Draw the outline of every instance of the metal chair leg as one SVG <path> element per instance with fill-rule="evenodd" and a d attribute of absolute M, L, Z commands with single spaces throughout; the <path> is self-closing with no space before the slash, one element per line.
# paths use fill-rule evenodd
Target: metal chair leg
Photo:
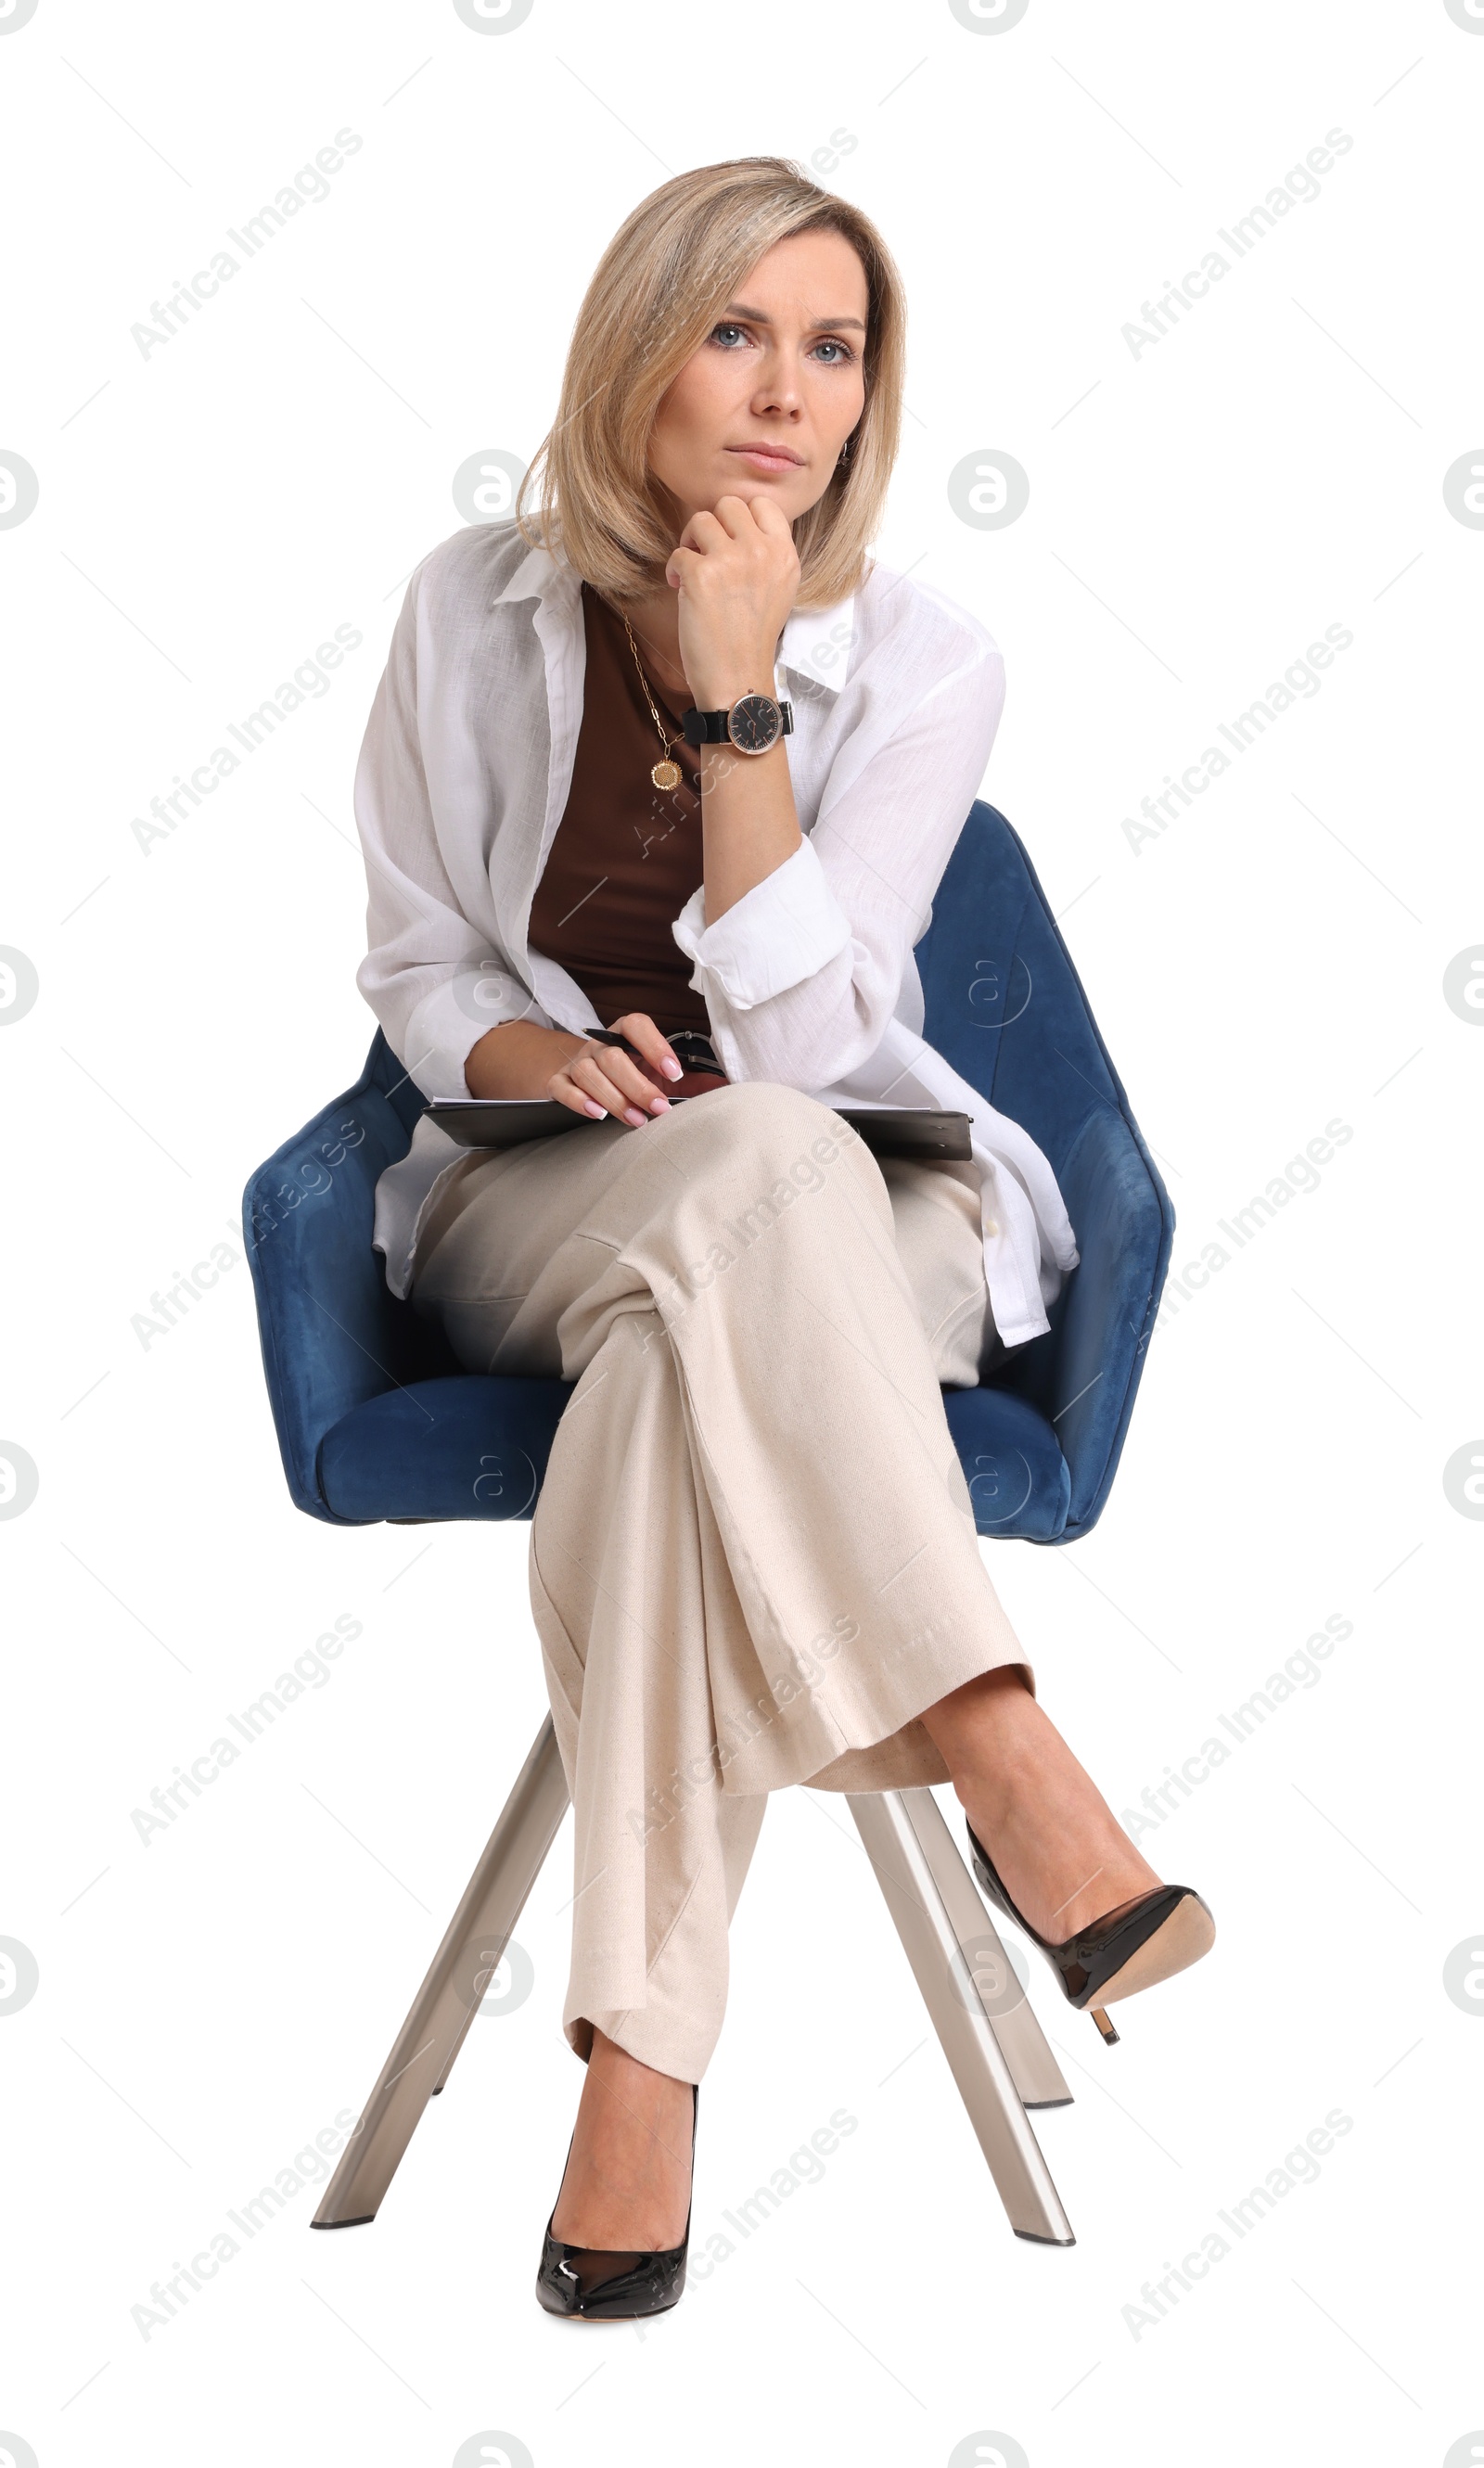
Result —
<path fill-rule="evenodd" d="M 547 1716 L 323 2197 L 311 2225 L 324 2229 L 372 2221 L 432 2092 L 441 2089 L 551 1846 L 568 1803 L 568 1792 L 552 1722 Z"/>
<path fill-rule="evenodd" d="M 929 1791 L 847 1795 L 853 1815 L 1015 2233 L 1029 2240 L 1069 2247 L 1075 2239 L 1026 2113 L 1018 2084 L 1024 2081 L 1042 2104 L 1071 2096 L 1023 1997 L 1005 1994 L 1005 2014 L 990 2014 L 977 1982 L 986 1940 L 998 1942 Z M 1005 2021 L 1014 2063 L 996 2034 Z M 1004 1975 L 1016 1992 L 1019 1984 L 1005 1962 Z M 970 1899 L 959 1893 L 955 1865 Z"/>
<path fill-rule="evenodd" d="M 1073 2095 L 1006 1951 L 993 1917 L 984 1903 L 932 1793 L 916 1789 L 903 1794 L 910 1818 L 958 1941 L 965 1972 L 976 1987 L 1023 2105 L 1028 2109 L 1071 2105 Z"/>

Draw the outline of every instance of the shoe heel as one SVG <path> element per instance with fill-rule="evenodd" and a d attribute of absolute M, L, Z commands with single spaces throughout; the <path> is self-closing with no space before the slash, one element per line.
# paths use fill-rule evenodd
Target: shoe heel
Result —
<path fill-rule="evenodd" d="M 1119 2044 L 1120 2036 L 1112 2024 L 1106 2010 L 1100 2007 L 1091 2007 L 1091 2016 L 1106 2045 L 1113 2046 Z"/>

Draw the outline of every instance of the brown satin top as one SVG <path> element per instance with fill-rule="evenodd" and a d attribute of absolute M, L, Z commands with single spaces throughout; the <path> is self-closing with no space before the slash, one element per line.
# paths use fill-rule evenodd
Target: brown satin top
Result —
<path fill-rule="evenodd" d="M 689 984 L 694 964 L 673 940 L 670 925 L 703 880 L 698 755 L 680 736 L 685 699 L 664 694 L 650 663 L 644 670 L 683 776 L 677 788 L 663 792 L 651 783 L 651 769 L 664 755 L 621 616 L 584 582 L 582 587 L 585 648 L 583 708 L 568 798 L 532 903 L 527 943 L 563 967 L 589 998 L 605 1028 L 628 1011 L 645 1012 L 667 1033 L 687 1028 L 710 1031 L 705 1001 Z"/>

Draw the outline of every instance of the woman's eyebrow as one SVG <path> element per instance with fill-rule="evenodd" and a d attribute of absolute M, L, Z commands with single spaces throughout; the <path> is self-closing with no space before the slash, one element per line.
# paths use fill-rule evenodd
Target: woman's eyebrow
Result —
<path fill-rule="evenodd" d="M 807 331 L 814 331 L 823 327 L 836 328 L 853 327 L 865 332 L 864 321 L 852 316 L 813 318 L 808 321 Z M 729 304 L 723 313 L 769 326 L 773 321 L 762 310 L 734 302 Z"/>

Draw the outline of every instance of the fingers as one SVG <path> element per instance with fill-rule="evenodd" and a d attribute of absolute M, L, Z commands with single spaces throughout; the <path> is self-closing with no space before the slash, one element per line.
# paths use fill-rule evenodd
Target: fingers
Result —
<path fill-rule="evenodd" d="M 610 1046 L 583 1046 L 548 1083 L 548 1094 L 594 1120 L 607 1114 L 635 1128 L 669 1109 L 669 1101 L 633 1059 Z"/>
<path fill-rule="evenodd" d="M 678 549 L 696 551 L 719 545 L 722 540 L 735 536 L 735 528 L 722 522 L 718 513 L 701 508 L 692 515 L 685 526 L 676 544 Z M 743 502 L 736 499 L 719 500 L 719 504 L 727 503 L 735 509 Z"/>
<path fill-rule="evenodd" d="M 792 528 L 790 520 L 773 497 L 764 493 L 750 501 L 749 510 L 753 522 L 758 530 L 778 539 L 786 539 L 792 547 Z"/>
<path fill-rule="evenodd" d="M 753 671 L 765 677 L 772 674 L 778 638 L 793 606 L 801 569 L 788 521 L 769 499 L 765 515 L 738 494 L 720 496 L 714 512 L 702 509 L 693 514 L 666 565 L 667 579 L 679 594 L 680 654 L 693 692 L 704 705 L 703 686 L 730 677 L 730 692 L 718 683 L 709 702 L 732 698 L 738 677 Z"/>
<path fill-rule="evenodd" d="M 643 1014 L 628 1014 L 610 1023 L 611 1027 L 626 1037 L 649 1062 L 656 1065 L 667 1079 L 674 1080 L 680 1077 L 682 1067 L 673 1049 L 651 1017 Z"/>
<path fill-rule="evenodd" d="M 586 1049 L 554 1076 L 548 1085 L 548 1094 L 586 1118 L 599 1119 L 611 1116 L 636 1127 L 646 1119 L 637 1106 L 596 1066 Z"/>
<path fill-rule="evenodd" d="M 774 519 L 765 528 L 787 533 L 791 540 L 791 527 L 772 501 L 760 498 L 755 506 L 741 496 L 729 493 L 719 497 L 714 510 L 699 509 L 690 517 L 676 547 L 696 551 L 719 547 L 727 539 L 744 539 L 753 529 L 762 527 L 757 519 L 765 502 Z"/>
<path fill-rule="evenodd" d="M 666 565 L 666 578 L 675 589 L 680 589 L 693 581 L 696 574 L 704 569 L 705 560 L 701 552 L 694 548 L 677 546 L 671 554 Z"/>
<path fill-rule="evenodd" d="M 744 538 L 754 526 L 749 503 L 739 495 L 728 493 L 718 498 L 715 508 L 708 514 L 702 510 L 693 520 L 709 520 L 732 539 Z"/>
<path fill-rule="evenodd" d="M 749 499 L 732 493 L 719 497 L 712 517 L 733 539 L 745 538 L 753 530 L 792 544 L 792 524 L 775 499 L 765 491 Z M 694 520 L 705 519 L 704 514 L 698 514 Z"/>
<path fill-rule="evenodd" d="M 642 1063 L 615 1048 L 605 1046 L 598 1049 L 601 1071 L 620 1091 L 625 1102 L 624 1120 L 634 1120 L 634 1108 L 642 1108 L 638 1119 L 669 1110 L 669 1099 L 657 1085 L 655 1077 Z"/>
<path fill-rule="evenodd" d="M 722 497 L 715 514 L 702 510 L 694 514 L 666 562 L 666 580 L 675 588 L 692 588 L 709 574 L 726 574 L 731 563 L 727 552 L 740 553 L 751 588 L 796 585 L 800 567 L 790 526 L 781 509 L 770 499 L 757 501 L 756 514 L 742 498 Z"/>

